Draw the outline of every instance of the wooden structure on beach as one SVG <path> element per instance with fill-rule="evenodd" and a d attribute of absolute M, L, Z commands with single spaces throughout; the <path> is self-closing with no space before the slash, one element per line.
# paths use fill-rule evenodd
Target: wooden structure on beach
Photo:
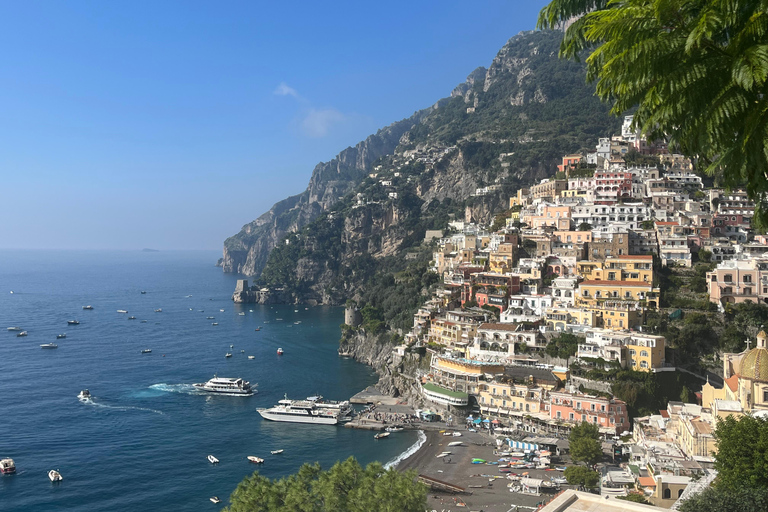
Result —
<path fill-rule="evenodd" d="M 431 490 L 440 491 L 456 494 L 472 494 L 464 488 L 453 484 L 452 484 L 421 474 L 417 477 L 417 481 L 429 486 Z"/>

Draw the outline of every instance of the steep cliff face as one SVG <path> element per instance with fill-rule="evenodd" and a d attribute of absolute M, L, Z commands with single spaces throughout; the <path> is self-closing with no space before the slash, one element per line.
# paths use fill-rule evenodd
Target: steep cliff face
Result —
<path fill-rule="evenodd" d="M 382 393 L 392 396 L 401 397 L 412 404 L 420 399 L 420 385 L 417 377 L 418 371 L 429 367 L 428 356 L 423 356 L 417 353 L 406 353 L 404 357 L 395 356 L 392 351 L 392 346 L 388 339 L 386 334 L 374 335 L 367 334 L 363 329 L 350 330 L 344 332 L 340 341 L 339 353 L 353 358 L 359 362 L 369 365 L 375 369 L 380 377 L 377 387 Z"/>
<path fill-rule="evenodd" d="M 318 164 L 313 171 L 308 187 L 304 192 L 276 203 L 270 210 L 242 228 L 240 232 L 225 241 L 222 266 L 224 272 L 234 272 L 249 275 L 260 274 L 273 247 L 288 233 L 295 232 L 332 207 L 338 200 L 357 186 L 370 170 L 371 163 L 384 156 L 392 153 L 402 137 L 425 113 L 418 112 L 409 118 L 392 124 L 354 146 L 346 149 L 329 162 Z"/>

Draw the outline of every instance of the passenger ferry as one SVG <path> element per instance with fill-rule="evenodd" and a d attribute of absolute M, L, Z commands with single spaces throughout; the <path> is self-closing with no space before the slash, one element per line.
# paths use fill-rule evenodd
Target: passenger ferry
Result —
<path fill-rule="evenodd" d="M 254 391 L 251 386 L 250 383 L 240 378 L 222 378 L 214 376 L 214 378 L 204 383 L 197 383 L 193 384 L 196 388 L 213 393 L 227 394 L 231 395 L 250 396 L 254 394 Z"/>
<path fill-rule="evenodd" d="M 260 408 L 256 410 L 264 418 L 271 421 L 305 423 L 334 425 L 351 420 L 352 409 L 349 402 L 323 402 L 320 397 L 311 397 L 305 400 L 291 400 L 286 397 L 279 401 L 277 405 L 271 408 Z"/>

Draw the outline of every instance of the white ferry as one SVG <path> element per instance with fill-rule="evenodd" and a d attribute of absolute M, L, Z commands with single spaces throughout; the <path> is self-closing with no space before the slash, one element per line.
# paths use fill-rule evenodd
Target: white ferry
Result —
<path fill-rule="evenodd" d="M 204 383 L 197 383 L 193 384 L 196 388 L 213 393 L 227 394 L 231 395 L 250 396 L 254 394 L 254 391 L 251 386 L 250 383 L 240 378 L 222 378 L 214 376 L 214 378 Z"/>
<path fill-rule="evenodd" d="M 279 401 L 277 405 L 271 408 L 260 408 L 256 411 L 265 419 L 273 421 L 335 425 L 349 420 L 352 409 L 348 402 L 322 402 L 313 397 L 306 400 L 291 400 L 286 397 Z"/>

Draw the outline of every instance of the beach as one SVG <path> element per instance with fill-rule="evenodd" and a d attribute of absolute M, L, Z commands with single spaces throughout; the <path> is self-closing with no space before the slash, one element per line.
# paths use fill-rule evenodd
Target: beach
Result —
<path fill-rule="evenodd" d="M 425 431 L 426 439 L 421 448 L 397 465 L 397 469 L 403 471 L 414 469 L 418 474 L 463 488 L 468 492 L 455 494 L 433 490 L 428 492 L 428 510 L 449 511 L 468 511 L 477 510 L 507 512 L 517 506 L 519 510 L 532 510 L 543 501 L 547 501 L 555 495 L 555 490 L 544 491 L 539 495 L 516 493 L 510 492 L 507 486 L 511 481 L 505 478 L 492 478 L 506 475 L 500 473 L 497 465 L 471 464 L 472 458 L 480 458 L 490 461 L 498 461 L 498 456 L 493 454 L 497 444 L 488 434 L 458 429 L 461 437 L 447 436 L 434 430 Z M 531 478 L 538 478 L 548 480 L 553 476 L 561 476 L 563 472 L 525 469 Z M 447 446 L 454 441 L 462 441 L 462 446 Z M 447 457 L 436 457 L 446 451 L 452 452 Z"/>

